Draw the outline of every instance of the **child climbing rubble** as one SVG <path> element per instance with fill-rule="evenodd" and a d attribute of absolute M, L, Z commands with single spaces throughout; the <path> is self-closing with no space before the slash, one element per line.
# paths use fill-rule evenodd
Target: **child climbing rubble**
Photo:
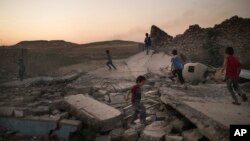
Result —
<path fill-rule="evenodd" d="M 237 98 L 235 94 L 236 91 L 240 97 L 241 95 L 241 97 L 244 102 L 247 101 L 247 98 L 245 94 L 243 94 L 239 87 L 238 81 L 240 72 L 241 70 L 241 66 L 240 62 L 238 58 L 234 56 L 234 49 L 231 47 L 227 47 L 225 51 L 224 63 L 223 66 L 222 73 L 223 73 L 225 69 L 225 74 L 227 85 L 227 87 L 232 96 L 232 98 L 235 100 L 232 103 L 236 105 L 240 105 Z"/>
<path fill-rule="evenodd" d="M 138 76 L 136 80 L 136 85 L 133 86 L 128 94 L 126 99 L 129 100 L 130 94 L 131 96 L 131 100 L 133 108 L 134 113 L 133 113 L 132 117 L 131 124 L 135 124 L 135 122 L 134 122 L 137 118 L 139 114 L 140 116 L 140 121 L 142 124 L 146 124 L 146 110 L 142 102 L 141 101 L 141 87 L 144 83 L 146 80 L 147 79 L 143 76 Z"/>
<path fill-rule="evenodd" d="M 171 67 L 172 73 L 174 77 L 178 76 L 178 78 L 181 84 L 183 84 L 185 89 L 187 89 L 187 86 L 184 79 L 182 74 L 183 68 L 184 65 L 182 60 L 178 55 L 178 53 L 176 49 L 175 48 L 172 52 L 173 56 L 174 55 L 171 59 Z M 173 77 L 169 78 L 172 80 L 173 80 Z"/>

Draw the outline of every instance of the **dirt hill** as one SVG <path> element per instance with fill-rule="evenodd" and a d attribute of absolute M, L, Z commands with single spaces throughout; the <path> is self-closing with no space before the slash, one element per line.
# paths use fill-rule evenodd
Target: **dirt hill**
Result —
<path fill-rule="evenodd" d="M 27 72 L 27 77 L 50 75 L 58 70 L 58 69 L 73 66 L 81 66 L 87 71 L 100 67 L 105 65 L 105 61 L 106 57 L 105 50 L 110 49 L 113 59 L 119 59 L 126 58 L 139 52 L 142 48 L 141 49 L 142 44 L 137 42 L 125 41 L 118 40 L 97 42 L 85 44 L 77 44 L 59 40 L 53 41 L 46 41 L 40 40 L 38 41 L 23 41 L 15 45 L 6 47 L 0 47 L 0 79 L 16 79 L 18 70 L 18 60 L 23 57 L 25 64 Z"/>

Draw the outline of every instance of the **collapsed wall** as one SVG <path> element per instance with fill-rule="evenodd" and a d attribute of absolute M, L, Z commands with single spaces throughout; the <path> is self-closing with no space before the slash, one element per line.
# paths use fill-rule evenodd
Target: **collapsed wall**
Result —
<path fill-rule="evenodd" d="M 151 36 L 152 40 L 153 48 L 158 49 L 164 50 L 170 54 L 172 49 L 178 49 L 182 53 L 190 60 L 193 62 L 199 62 L 216 66 L 216 67 L 222 65 L 224 51 L 226 47 L 230 46 L 235 49 L 235 54 L 240 57 L 241 60 L 244 67 L 249 68 L 250 57 L 248 57 L 250 53 L 249 47 L 250 41 L 250 18 L 243 18 L 235 16 L 211 28 L 202 28 L 198 25 L 192 25 L 182 34 L 178 35 L 174 38 L 170 36 L 158 27 L 154 26 L 151 27 Z"/>

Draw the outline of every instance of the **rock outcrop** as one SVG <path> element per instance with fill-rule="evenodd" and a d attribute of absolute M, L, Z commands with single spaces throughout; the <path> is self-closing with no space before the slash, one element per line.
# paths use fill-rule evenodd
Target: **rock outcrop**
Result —
<path fill-rule="evenodd" d="M 173 37 L 169 35 L 165 32 L 156 26 L 154 24 L 151 28 L 151 34 L 150 32 L 151 39 L 153 44 L 151 45 L 155 48 L 157 48 L 165 45 L 172 41 Z"/>
<path fill-rule="evenodd" d="M 250 18 L 243 18 L 236 16 L 231 18 L 226 20 L 220 24 L 216 25 L 211 28 L 202 28 L 198 25 L 191 25 L 184 33 L 177 36 L 173 38 L 163 31 L 155 26 L 152 26 L 151 30 L 151 34 L 153 47 L 158 47 L 170 54 L 172 49 L 178 49 L 180 53 L 184 53 L 187 58 L 193 62 L 199 62 L 211 65 L 217 66 L 221 66 L 222 64 L 224 51 L 226 47 L 230 46 L 235 49 L 235 54 L 240 57 L 243 67 L 249 68 L 250 57 L 248 57 L 250 53 L 249 47 L 250 41 Z"/>

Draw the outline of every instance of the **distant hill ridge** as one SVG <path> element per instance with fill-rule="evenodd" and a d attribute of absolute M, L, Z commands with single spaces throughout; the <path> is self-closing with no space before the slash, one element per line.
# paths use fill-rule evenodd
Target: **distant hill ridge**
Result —
<path fill-rule="evenodd" d="M 30 48 L 28 49 L 37 48 L 41 49 L 44 48 L 58 48 L 79 47 L 83 47 L 100 46 L 104 45 L 106 46 L 111 45 L 109 46 L 120 45 L 118 46 L 123 45 L 140 44 L 142 44 L 141 43 L 133 41 L 115 40 L 105 41 L 93 42 L 84 44 L 80 44 L 69 42 L 62 40 L 35 40 L 33 41 L 22 41 L 14 45 L 10 46 L 5 46 L 3 47 L 8 47 L 21 48 L 19 47 L 26 48 Z"/>

